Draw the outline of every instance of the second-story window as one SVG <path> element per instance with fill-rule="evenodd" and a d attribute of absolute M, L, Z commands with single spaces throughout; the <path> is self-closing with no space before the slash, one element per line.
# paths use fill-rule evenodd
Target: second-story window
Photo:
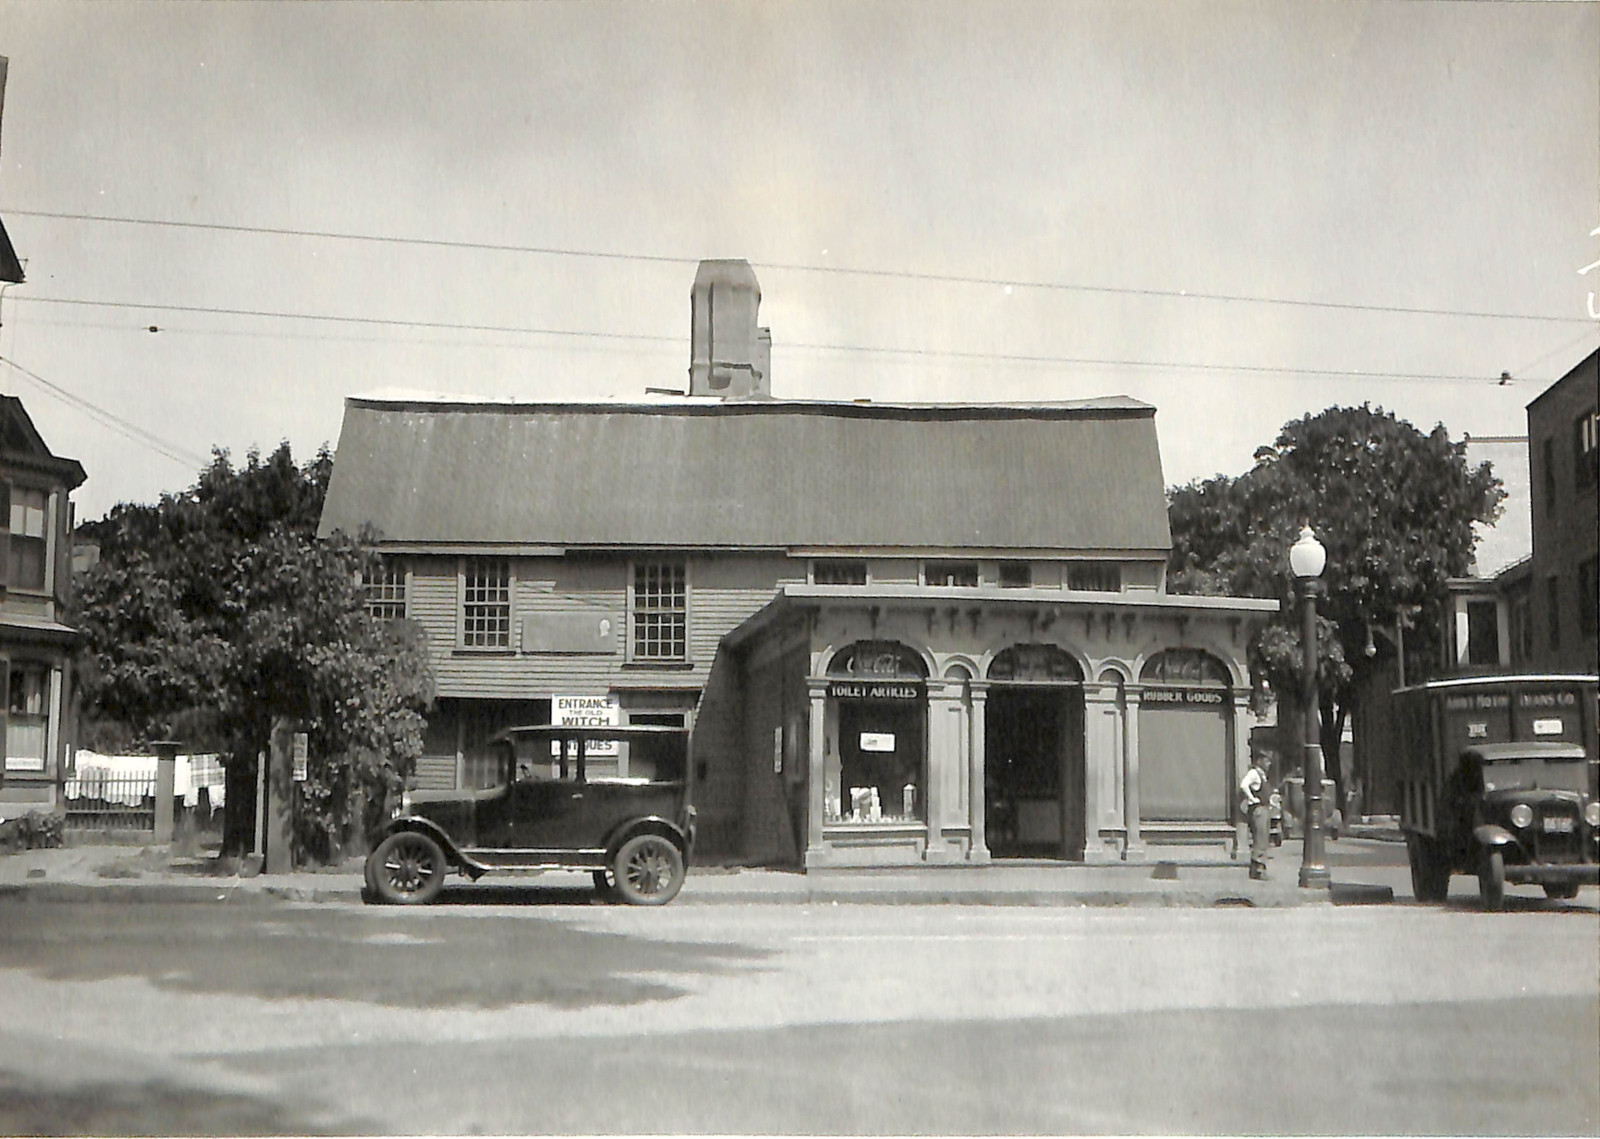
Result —
<path fill-rule="evenodd" d="M 469 559 L 464 566 L 462 581 L 463 586 L 462 645 L 468 648 L 506 649 L 510 647 L 511 613 L 511 582 L 509 562 L 503 559 Z"/>
<path fill-rule="evenodd" d="M 1066 570 L 1067 589 L 1096 592 L 1120 592 L 1122 588 L 1121 566 L 1116 563 L 1092 561 L 1068 562 Z"/>
<path fill-rule="evenodd" d="M 999 584 L 1006 588 L 1022 588 L 1029 587 L 1032 583 L 1031 565 L 1026 562 L 1019 562 L 1011 561 L 999 563 L 998 571 L 999 575 Z"/>
<path fill-rule="evenodd" d="M 1575 485 L 1577 489 L 1594 488 L 1600 480 L 1600 415 L 1591 411 L 1578 417 L 1574 424 L 1574 465 Z"/>
<path fill-rule="evenodd" d="M 632 658 L 639 661 L 687 661 L 687 632 L 688 606 L 685 563 L 679 561 L 643 562 L 635 565 L 631 596 Z"/>
<path fill-rule="evenodd" d="M 924 563 L 924 583 L 930 586 L 977 587 L 979 583 L 979 574 L 977 562 L 940 561 Z"/>
<path fill-rule="evenodd" d="M 365 604 L 368 614 L 376 620 L 396 620 L 406 617 L 406 573 L 403 565 L 398 558 L 383 558 L 373 571 L 373 575 L 365 584 Z"/>
<path fill-rule="evenodd" d="M 813 584 L 821 585 L 863 586 L 867 584 L 867 567 L 864 561 L 829 559 L 819 559 L 813 563 Z"/>
<path fill-rule="evenodd" d="M 48 559 L 48 495 L 46 491 L 14 486 L 10 488 L 9 551 L 9 564 L 6 568 L 8 585 L 13 588 L 41 590 L 45 588 Z"/>

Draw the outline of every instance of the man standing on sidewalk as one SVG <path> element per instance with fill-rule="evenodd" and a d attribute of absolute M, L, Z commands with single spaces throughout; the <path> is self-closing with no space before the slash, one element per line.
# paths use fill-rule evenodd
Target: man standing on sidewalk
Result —
<path fill-rule="evenodd" d="M 1250 830 L 1250 878 L 1258 880 L 1266 879 L 1266 866 L 1270 837 L 1270 792 L 1267 773 L 1269 761 L 1261 750 L 1252 749 L 1250 765 L 1240 781 L 1241 808 Z"/>

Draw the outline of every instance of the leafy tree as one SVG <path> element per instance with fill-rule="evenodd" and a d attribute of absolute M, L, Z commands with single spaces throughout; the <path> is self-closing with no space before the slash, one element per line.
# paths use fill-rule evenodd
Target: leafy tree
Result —
<path fill-rule="evenodd" d="M 1292 711 L 1299 709 L 1303 661 L 1297 591 L 1286 556 L 1302 525 L 1310 523 L 1328 553 L 1318 608 L 1318 710 L 1322 740 L 1337 742 L 1366 673 L 1379 666 L 1373 628 L 1392 624 L 1399 613 L 1416 613 L 1423 637 L 1437 637 L 1447 595 L 1446 579 L 1468 573 L 1475 541 L 1472 524 L 1493 522 L 1504 493 L 1488 462 L 1469 468 L 1465 442 L 1452 443 L 1442 424 L 1425 434 L 1393 414 L 1365 405 L 1333 408 L 1286 423 L 1273 444 L 1256 451 L 1254 468 L 1235 479 L 1222 476 L 1169 490 L 1169 519 L 1173 535 L 1168 578 L 1172 591 L 1278 598 L 1282 606 L 1275 620 L 1255 636 L 1248 651 L 1259 698 L 1270 690 Z M 1337 763 L 1328 765 L 1343 809 L 1345 789 Z"/>
<path fill-rule="evenodd" d="M 286 443 L 265 460 L 253 450 L 238 470 L 219 449 L 192 489 L 149 505 L 120 505 L 102 521 L 82 528 L 101 545 L 101 559 L 78 583 L 75 620 L 86 636 L 80 666 L 87 739 L 135 740 L 174 738 L 227 756 L 228 789 L 224 849 L 247 850 L 252 836 L 257 757 L 267 749 L 274 717 L 290 716 L 309 733 L 311 762 L 296 818 L 296 853 L 327 860 L 355 827 L 363 794 L 380 790 L 384 763 L 407 771 L 421 750 L 422 713 L 431 699 L 431 682 L 420 632 L 408 623 L 377 623 L 366 614 L 358 581 L 375 566 L 371 549 L 342 535 L 319 541 L 315 533 L 333 461 L 326 449 L 298 468 Z"/>

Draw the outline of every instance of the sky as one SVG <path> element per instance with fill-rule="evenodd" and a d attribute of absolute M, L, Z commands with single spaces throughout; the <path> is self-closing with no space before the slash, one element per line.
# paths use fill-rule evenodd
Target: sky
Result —
<path fill-rule="evenodd" d="M 747 258 L 760 280 L 778 398 L 981 402 L 1130 396 L 1155 405 L 1167 484 L 1241 472 L 1291 418 L 1366 401 L 1456 438 L 1522 436 L 1529 402 L 1600 343 L 1600 235 L 1600 4 L 1056 0 L 469 4 L 0 3 L 0 54 L 10 59 L 0 124 L 0 212 L 28 276 L 0 293 L 0 391 L 20 396 L 52 451 L 80 460 L 90 477 L 75 496 L 80 520 L 190 487 L 215 446 L 240 460 L 287 440 L 300 460 L 337 441 L 345 397 L 389 387 L 521 399 L 630 398 L 687 384 L 690 287 L 699 258 Z"/>

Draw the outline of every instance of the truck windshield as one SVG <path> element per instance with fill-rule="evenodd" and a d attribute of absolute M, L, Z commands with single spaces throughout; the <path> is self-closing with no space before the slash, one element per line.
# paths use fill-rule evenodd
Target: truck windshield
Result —
<path fill-rule="evenodd" d="M 1484 791 L 1511 790 L 1559 790 L 1581 792 L 1586 788 L 1586 763 L 1582 760 L 1512 759 L 1486 761 L 1483 767 Z"/>

